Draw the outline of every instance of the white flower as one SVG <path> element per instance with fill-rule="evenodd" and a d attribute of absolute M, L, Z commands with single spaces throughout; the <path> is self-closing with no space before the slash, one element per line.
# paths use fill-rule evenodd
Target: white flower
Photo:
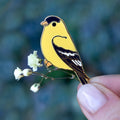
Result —
<path fill-rule="evenodd" d="M 28 76 L 32 74 L 33 73 L 31 69 L 24 69 L 22 72 L 24 76 Z"/>
<path fill-rule="evenodd" d="M 38 83 L 34 83 L 30 88 L 31 91 L 35 93 L 39 91 L 38 90 L 40 89 L 40 84 Z"/>
<path fill-rule="evenodd" d="M 32 68 L 34 70 L 32 71 L 37 71 L 37 67 L 41 67 L 42 66 L 41 61 L 42 60 L 38 58 L 37 51 L 33 51 L 33 54 L 30 54 L 28 57 L 28 66 Z"/>
<path fill-rule="evenodd" d="M 20 80 L 23 76 L 24 78 L 24 76 L 21 69 L 18 67 L 14 70 L 14 75 L 16 80 Z"/>

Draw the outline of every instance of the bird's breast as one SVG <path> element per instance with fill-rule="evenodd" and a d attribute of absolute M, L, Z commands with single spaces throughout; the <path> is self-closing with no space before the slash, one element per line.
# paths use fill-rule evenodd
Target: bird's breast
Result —
<path fill-rule="evenodd" d="M 50 36 L 49 34 L 49 36 L 45 35 L 42 35 L 41 40 L 41 49 L 43 54 L 45 58 L 49 61 L 55 66 L 59 68 L 65 69 L 72 70 L 68 65 L 64 63 L 60 57 L 59 57 L 54 49 L 52 42 L 52 40 L 54 36 Z"/>

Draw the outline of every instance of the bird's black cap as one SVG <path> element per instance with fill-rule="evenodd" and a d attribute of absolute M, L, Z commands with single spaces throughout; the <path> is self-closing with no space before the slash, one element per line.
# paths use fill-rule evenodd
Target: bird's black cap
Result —
<path fill-rule="evenodd" d="M 60 19 L 59 18 L 54 16 L 49 16 L 51 17 L 47 17 L 46 20 L 48 23 L 49 24 L 53 21 L 60 22 Z"/>

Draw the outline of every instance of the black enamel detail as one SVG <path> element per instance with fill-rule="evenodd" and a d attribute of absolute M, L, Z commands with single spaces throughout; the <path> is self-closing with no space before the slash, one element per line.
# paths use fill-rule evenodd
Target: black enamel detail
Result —
<path fill-rule="evenodd" d="M 59 22 L 60 22 L 60 19 L 54 16 L 49 16 L 51 17 L 46 18 L 46 20 L 48 23 L 49 24 L 54 21 Z"/>
<path fill-rule="evenodd" d="M 77 75 L 82 84 L 86 84 L 88 79 L 89 79 L 87 75 L 86 75 L 82 66 L 78 66 L 71 61 L 73 60 L 77 60 L 81 61 L 81 59 L 78 52 L 76 52 L 62 48 L 63 47 L 58 47 L 54 42 L 54 38 L 59 37 L 63 38 L 64 39 L 68 38 L 64 36 L 56 35 L 58 36 L 54 36 L 52 39 L 52 43 L 55 50 L 57 54 L 69 67 L 73 69 L 73 70 Z M 60 53 L 62 52 L 63 53 L 69 53 L 74 54 L 74 56 L 70 55 L 68 56 L 64 54 L 62 54 Z M 61 52 L 58 52 L 60 51 L 61 51 Z"/>
<path fill-rule="evenodd" d="M 53 24 L 52 22 L 52 26 L 55 27 L 56 25 L 55 21 Z"/>

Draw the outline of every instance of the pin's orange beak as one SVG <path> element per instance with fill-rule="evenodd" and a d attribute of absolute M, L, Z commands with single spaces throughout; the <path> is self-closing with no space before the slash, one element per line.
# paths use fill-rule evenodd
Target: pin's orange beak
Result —
<path fill-rule="evenodd" d="M 45 26 L 49 25 L 48 24 L 48 22 L 46 21 L 42 21 L 40 24 L 40 25 Z"/>

